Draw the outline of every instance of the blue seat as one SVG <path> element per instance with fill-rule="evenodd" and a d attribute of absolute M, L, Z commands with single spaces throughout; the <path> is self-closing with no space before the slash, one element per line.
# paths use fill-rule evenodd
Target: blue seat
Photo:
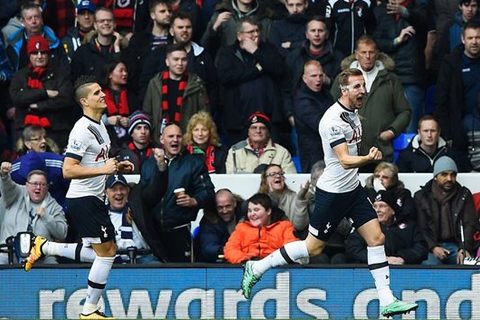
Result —
<path fill-rule="evenodd" d="M 406 148 L 412 140 L 416 134 L 417 133 L 403 133 L 398 136 L 398 137 L 394 139 L 393 146 L 394 150 L 396 151 L 400 151 Z"/>
<path fill-rule="evenodd" d="M 402 150 L 408 147 L 409 144 L 412 140 L 415 137 L 416 133 L 403 133 L 398 136 L 398 137 L 394 139 L 393 143 L 394 153 L 393 157 L 394 159 L 395 164 L 401 151 Z"/>

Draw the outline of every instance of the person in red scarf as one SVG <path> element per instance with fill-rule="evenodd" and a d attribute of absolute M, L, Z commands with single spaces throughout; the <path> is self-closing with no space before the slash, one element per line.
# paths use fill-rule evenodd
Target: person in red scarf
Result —
<path fill-rule="evenodd" d="M 151 132 L 152 130 L 150 118 L 146 114 L 141 111 L 135 111 L 130 116 L 128 120 L 129 124 L 128 129 L 128 133 L 132 140 L 123 148 L 118 152 L 119 161 L 128 160 L 134 164 L 133 174 L 137 174 L 141 173 L 141 169 L 144 162 L 153 155 L 153 146 L 151 136 Z"/>
<path fill-rule="evenodd" d="M 156 143 L 159 143 L 159 138 L 166 124 L 170 123 L 174 123 L 180 126 L 182 133 L 186 131 L 187 125 L 190 118 L 196 113 L 200 111 L 209 111 L 209 106 L 208 95 L 203 80 L 197 75 L 187 70 L 187 53 L 183 44 L 171 44 L 166 47 L 166 63 L 168 70 L 156 74 L 149 82 L 143 102 L 143 111 L 151 117 L 154 130 L 154 138 Z"/>
<path fill-rule="evenodd" d="M 204 161 L 209 173 L 226 173 L 226 169 L 225 164 L 226 160 L 227 150 L 221 145 L 220 140 L 215 123 L 209 113 L 204 111 L 200 111 L 192 116 L 189 121 L 187 127 L 187 131 L 184 136 L 184 143 L 187 151 L 192 154 L 198 154 L 204 156 Z"/>
<path fill-rule="evenodd" d="M 118 60 L 114 60 L 106 65 L 106 72 L 105 87 L 102 89 L 105 94 L 105 101 L 107 105 L 106 114 L 106 118 L 103 119 L 108 131 L 112 144 L 112 150 L 121 148 L 131 140 L 127 132 L 129 125 L 129 117 L 131 113 L 137 109 L 138 103 L 135 95 L 127 91 L 127 85 L 128 73 L 126 65 L 122 62 Z"/>
<path fill-rule="evenodd" d="M 9 91 L 15 110 L 15 129 L 19 137 L 25 126 L 34 125 L 45 128 L 49 137 L 58 145 L 61 151 L 66 146 L 69 132 L 73 123 L 80 115 L 80 109 L 74 107 L 74 102 L 72 99 L 72 84 L 67 73 L 63 72 L 54 63 L 50 63 L 49 58 L 49 44 L 47 39 L 40 35 L 36 35 L 29 38 L 27 45 L 27 53 L 29 57 L 29 64 L 17 72 L 12 79 Z"/>

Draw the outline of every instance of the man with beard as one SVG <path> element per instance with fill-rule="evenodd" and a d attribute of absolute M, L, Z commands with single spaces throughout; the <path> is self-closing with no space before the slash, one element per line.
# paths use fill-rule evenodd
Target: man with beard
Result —
<path fill-rule="evenodd" d="M 178 125 L 171 123 L 166 125 L 160 137 L 160 142 L 163 147 L 169 172 L 167 190 L 164 197 L 144 200 L 152 204 L 151 214 L 154 218 L 155 227 L 165 247 L 166 258 L 170 262 L 191 262 L 191 242 L 190 223 L 196 219 L 199 210 L 214 204 L 215 198 L 214 187 L 202 158 L 182 151 L 182 131 Z M 157 165 L 154 159 L 150 158 L 143 165 L 140 181 L 141 184 L 148 185 L 156 170 Z M 178 192 L 181 187 L 183 192 Z"/>
<path fill-rule="evenodd" d="M 188 123 L 192 115 L 200 111 L 209 111 L 208 97 L 203 80 L 195 74 L 187 71 L 187 52 L 182 43 L 167 45 L 165 62 L 168 69 L 155 75 L 149 82 L 143 103 L 143 111 L 150 116 L 154 130 L 154 136 L 157 142 L 166 124 L 172 122 L 178 124 L 185 131 Z"/>
<path fill-rule="evenodd" d="M 350 217 L 353 221 L 353 225 L 368 245 L 367 257 L 369 268 L 374 279 L 378 294 L 381 315 L 385 317 L 406 313 L 419 308 L 416 303 L 404 302 L 394 297 L 390 287 L 390 279 L 389 268 L 384 248 L 384 237 L 376 214 L 367 198 L 367 193 L 360 183 L 358 175 L 358 168 L 372 161 L 381 159 L 382 155 L 378 148 L 372 147 L 367 155 L 359 156 L 359 144 L 361 140 L 362 132 L 358 111 L 363 105 L 363 100 L 366 92 L 365 87 L 365 81 L 360 70 L 356 69 L 347 69 L 341 73 L 339 82 L 342 94 L 338 101 L 326 111 L 319 124 L 319 130 L 325 155 L 326 168 L 317 182 L 315 208 L 310 218 L 309 233 L 304 241 L 295 241 L 287 244 L 261 260 L 246 262 L 241 287 L 243 294 L 247 299 L 251 297 L 253 287 L 260 279 L 263 273 L 273 267 L 303 261 L 309 257 L 318 255 L 323 251 L 329 238 L 344 217 Z"/>
<path fill-rule="evenodd" d="M 453 159 L 447 156 L 443 156 L 434 163 L 433 178 L 420 190 L 415 193 L 414 198 L 417 209 L 418 224 L 427 242 L 429 250 L 428 258 L 422 263 L 427 265 L 450 264 L 463 264 L 464 258 L 472 256 L 479 245 L 474 239 L 474 235 L 480 228 L 473 201 L 472 195 L 469 189 L 459 184 L 456 179 L 458 171 L 457 167 Z"/>
<path fill-rule="evenodd" d="M 305 25 L 307 21 L 305 13 L 308 6 L 308 0 L 285 0 L 285 6 L 289 15 L 282 19 L 276 20 L 272 23 L 268 40 L 276 46 L 282 56 L 286 57 L 294 48 L 301 47 L 305 39 Z"/>
<path fill-rule="evenodd" d="M 83 0 L 78 3 L 76 13 L 76 17 L 77 25 L 69 29 L 65 37 L 63 37 L 62 41 L 63 48 L 70 62 L 74 53 L 82 44 L 85 35 L 94 29 L 93 22 L 94 24 L 94 15 L 96 8 L 95 4 L 89 0 Z"/>
<path fill-rule="evenodd" d="M 170 40 L 169 30 L 172 17 L 171 5 L 165 0 L 153 0 L 149 4 L 151 22 L 146 29 L 135 33 L 130 40 L 127 48 L 122 53 L 122 57 L 125 61 L 129 74 L 128 84 L 130 89 L 143 99 L 143 95 L 140 93 L 141 87 L 141 76 L 149 57 L 157 55 L 155 49 L 166 46 Z M 159 71 L 152 70 L 149 78 L 144 82 L 143 93 L 148 82 L 153 75 Z"/>
<path fill-rule="evenodd" d="M 459 46 L 450 54 L 445 57 L 441 66 L 437 80 L 437 87 L 435 93 L 435 114 L 439 121 L 443 137 L 455 152 L 468 152 L 473 169 L 480 169 L 480 103 L 480 23 L 471 21 L 465 25 L 462 36 L 463 46 Z"/>
<path fill-rule="evenodd" d="M 204 82 L 209 96 L 210 105 L 215 106 L 217 81 L 216 71 L 213 60 L 209 53 L 201 46 L 192 40 L 194 30 L 192 24 L 192 19 L 190 15 L 184 12 L 180 11 L 172 17 L 170 29 L 170 34 L 174 44 L 183 44 L 187 52 L 187 63 L 189 72 L 192 72 L 199 76 Z M 143 71 L 140 78 L 140 88 L 144 93 L 149 80 L 157 73 L 168 69 L 165 63 L 166 47 L 164 46 L 156 49 L 145 60 Z"/>

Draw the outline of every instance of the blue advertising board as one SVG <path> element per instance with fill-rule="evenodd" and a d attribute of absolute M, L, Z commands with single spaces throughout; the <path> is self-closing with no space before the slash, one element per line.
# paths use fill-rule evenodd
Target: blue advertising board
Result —
<path fill-rule="evenodd" d="M 278 268 L 267 272 L 255 287 L 251 301 L 244 299 L 238 287 L 243 269 L 229 266 L 221 267 L 174 268 L 164 266 L 157 268 L 113 268 L 102 300 L 106 313 L 120 319 L 199 318 L 211 319 L 215 318 L 228 319 L 248 318 L 295 319 L 317 318 L 326 319 L 378 318 L 378 302 L 373 280 L 367 268 L 320 268 L 302 267 Z M 33 318 L 52 319 L 78 318 L 85 295 L 88 269 L 84 268 L 37 268 L 27 273 L 17 268 L 0 269 L 0 318 L 19 319 Z M 391 285 L 395 295 L 401 299 L 419 302 L 419 310 L 403 317 L 407 319 L 443 319 L 447 318 L 466 319 L 480 319 L 480 272 L 475 268 L 433 269 L 418 269 L 400 268 L 391 270 Z"/>

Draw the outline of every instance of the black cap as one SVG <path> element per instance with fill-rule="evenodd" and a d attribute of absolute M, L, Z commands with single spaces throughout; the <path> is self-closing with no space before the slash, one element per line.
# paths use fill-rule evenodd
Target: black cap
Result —
<path fill-rule="evenodd" d="M 122 174 L 117 174 L 109 177 L 106 182 L 106 188 L 112 188 L 115 184 L 120 183 L 126 186 L 129 186 L 125 178 Z"/>

